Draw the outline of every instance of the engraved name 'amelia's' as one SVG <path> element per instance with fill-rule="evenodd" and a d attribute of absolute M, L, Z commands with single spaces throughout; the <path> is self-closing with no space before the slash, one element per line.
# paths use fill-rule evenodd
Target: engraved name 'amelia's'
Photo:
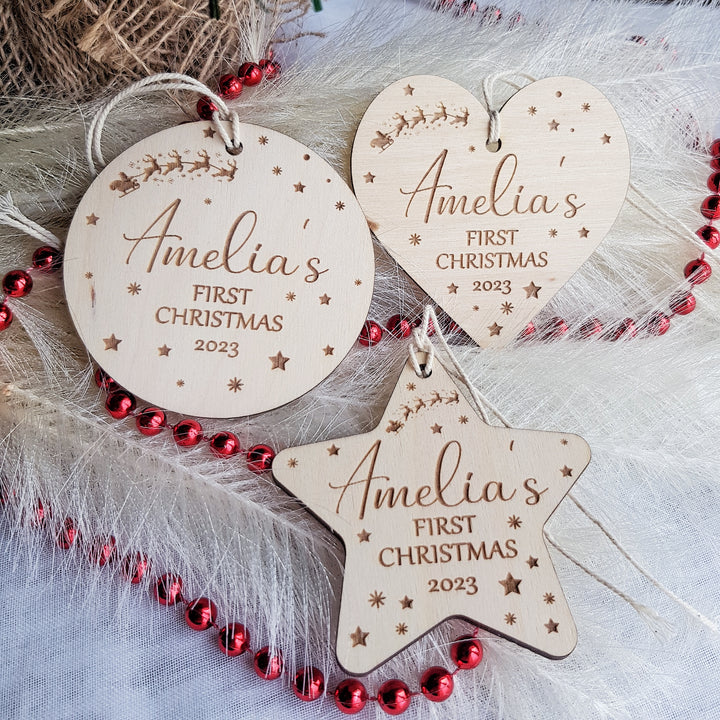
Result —
<path fill-rule="evenodd" d="M 414 202 L 422 203 L 421 208 L 424 212 L 424 223 L 428 223 L 431 215 L 485 215 L 489 213 L 499 217 L 514 215 L 546 213 L 551 214 L 560 209 L 566 219 L 573 218 L 586 203 L 578 202 L 577 194 L 569 193 L 560 201 L 556 201 L 543 194 L 537 194 L 528 199 L 524 197 L 525 186 L 519 185 L 513 196 L 509 191 L 518 169 L 518 157 L 510 152 L 500 160 L 496 168 L 487 193 L 474 195 L 438 194 L 439 189 L 453 191 L 453 185 L 441 182 L 445 161 L 449 152 L 445 148 L 433 162 L 413 189 L 400 189 L 400 193 L 409 197 L 405 211 L 405 217 L 409 217 Z"/>
<path fill-rule="evenodd" d="M 501 480 L 484 481 L 475 477 L 472 471 L 466 472 L 464 481 L 459 478 L 462 455 L 462 445 L 456 440 L 448 441 L 439 452 L 432 483 L 411 488 L 405 485 L 397 487 L 390 484 L 391 480 L 388 476 L 375 474 L 375 468 L 382 441 L 376 440 L 345 483 L 339 484 L 327 483 L 331 489 L 340 491 L 336 506 L 336 513 L 340 514 L 344 500 L 358 507 L 358 519 L 363 520 L 367 513 L 375 510 L 392 509 L 396 506 L 426 508 L 435 505 L 448 508 L 456 508 L 468 504 L 499 502 L 507 502 L 514 498 L 519 489 L 515 487 L 508 491 Z M 538 489 L 536 478 L 526 478 L 521 485 L 527 493 L 524 500 L 527 505 L 537 505 L 548 488 Z"/>
<path fill-rule="evenodd" d="M 289 276 L 295 274 L 301 266 L 290 261 L 288 257 L 281 255 L 268 256 L 262 253 L 262 243 L 257 243 L 249 254 L 246 247 L 258 223 L 258 214 L 252 210 L 246 210 L 237 217 L 231 226 L 221 249 L 212 249 L 202 252 L 196 247 L 186 248 L 180 245 L 172 246 L 167 241 L 183 242 L 182 236 L 170 233 L 170 227 L 182 201 L 178 198 L 166 208 L 159 215 L 139 237 L 129 237 L 123 232 L 123 237 L 133 244 L 125 260 L 128 265 L 136 252 L 140 255 L 140 246 L 144 250 L 148 245 L 150 254 L 147 261 L 146 272 L 150 274 L 157 265 L 166 266 L 170 265 L 211 270 L 223 269 L 232 274 L 250 273 Z M 321 260 L 315 256 L 303 261 L 307 272 L 303 279 L 307 283 L 313 283 L 329 269 L 321 269 Z"/>

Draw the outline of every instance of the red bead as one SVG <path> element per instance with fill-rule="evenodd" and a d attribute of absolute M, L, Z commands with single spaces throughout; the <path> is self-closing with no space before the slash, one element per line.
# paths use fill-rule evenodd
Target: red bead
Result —
<path fill-rule="evenodd" d="M 216 605 L 206 597 L 202 597 L 190 602 L 186 608 L 184 615 L 187 625 L 192 629 L 198 631 L 203 631 L 208 629 L 214 625 L 217 617 L 217 610 Z"/>
<path fill-rule="evenodd" d="M 526 22 L 525 16 L 519 12 L 514 12 L 508 19 L 508 24 L 511 29 L 518 27 L 525 24 Z"/>
<path fill-rule="evenodd" d="M 218 637 L 218 643 L 221 651 L 226 655 L 230 657 L 235 657 L 240 655 L 248 650 L 250 641 L 249 634 L 244 625 L 237 623 L 232 623 L 220 629 Z"/>
<path fill-rule="evenodd" d="M 482 23 L 490 25 L 498 23 L 502 18 L 502 12 L 500 8 L 496 6 L 486 6 L 482 12 Z"/>
<path fill-rule="evenodd" d="M 704 200 L 701 206 L 701 212 L 704 217 L 708 219 L 713 220 L 720 218 L 720 195 L 711 195 Z"/>
<path fill-rule="evenodd" d="M 240 96 L 243 88 L 243 83 L 241 79 L 235 75 L 231 74 L 225 74 L 219 78 L 218 84 L 219 90 L 219 95 L 224 99 L 231 100 Z"/>
<path fill-rule="evenodd" d="M 11 309 L 4 303 L 0 303 L 0 331 L 7 329 L 11 325 L 13 318 L 13 314 Z"/>
<path fill-rule="evenodd" d="M 198 114 L 201 119 L 209 121 L 213 119 L 213 113 L 220 111 L 218 107 L 208 96 L 203 96 L 197 101 L 196 109 Z"/>
<path fill-rule="evenodd" d="M 465 635 L 457 638 L 453 643 L 450 650 L 450 655 L 452 660 L 459 669 L 467 670 L 476 668 L 482 660 L 483 656 L 483 649 L 479 640 L 475 637 L 471 635 Z"/>
<path fill-rule="evenodd" d="M 155 584 L 154 592 L 156 600 L 163 605 L 170 606 L 175 605 L 178 601 L 182 601 L 182 588 L 183 586 L 182 579 L 178 576 L 168 573 L 158 578 Z"/>
<path fill-rule="evenodd" d="M 150 436 L 154 436 L 161 433 L 166 424 L 166 416 L 164 412 L 158 408 L 154 407 L 148 407 L 141 411 L 136 417 L 136 424 L 138 429 L 143 435 Z"/>
<path fill-rule="evenodd" d="M 646 329 L 650 334 L 658 336 L 664 335 L 669 329 L 670 325 L 670 318 L 662 312 L 657 312 L 651 315 L 646 324 Z"/>
<path fill-rule="evenodd" d="M 19 269 L 8 272 L 4 277 L 2 281 L 2 289 L 9 297 L 22 297 L 26 296 L 31 292 L 33 285 L 32 279 L 28 272 Z"/>
<path fill-rule="evenodd" d="M 634 338 L 637 334 L 637 328 L 633 319 L 629 318 L 626 318 L 609 330 L 606 337 L 613 342 L 621 339 Z"/>
<path fill-rule="evenodd" d="M 240 445 L 238 437 L 234 433 L 227 431 L 222 431 L 215 434 L 211 437 L 209 442 L 211 451 L 218 457 L 229 457 L 236 454 L 240 451 Z"/>
<path fill-rule="evenodd" d="M 278 650 L 273 653 L 270 652 L 270 648 L 266 646 L 257 651 L 254 656 L 253 663 L 254 670 L 259 677 L 266 680 L 274 680 L 278 678 L 282 675 L 284 664 L 282 653 Z"/>
<path fill-rule="evenodd" d="M 566 334 L 569 328 L 564 320 L 559 317 L 553 317 L 547 321 L 542 329 L 542 337 L 548 339 L 554 339 L 559 338 Z"/>
<path fill-rule="evenodd" d="M 88 555 L 90 561 L 100 566 L 104 566 L 114 559 L 116 548 L 116 539 L 111 536 L 106 539 L 96 539 L 92 545 Z"/>
<path fill-rule="evenodd" d="M 368 698 L 368 694 L 366 689 L 362 682 L 353 678 L 348 678 L 339 683 L 333 694 L 335 703 L 340 712 L 347 715 L 355 714 L 361 711 L 366 705 Z"/>
<path fill-rule="evenodd" d="M 375 322 L 370 320 L 365 322 L 365 323 L 358 339 L 361 344 L 367 347 L 373 346 L 380 342 L 383 332 L 380 326 Z"/>
<path fill-rule="evenodd" d="M 709 176 L 707 183 L 708 188 L 714 193 L 720 192 L 720 172 L 715 172 Z"/>
<path fill-rule="evenodd" d="M 143 554 L 138 552 L 133 555 L 129 555 L 124 558 L 122 566 L 122 572 L 125 578 L 133 584 L 139 584 L 144 576 L 151 568 L 151 561 Z"/>
<path fill-rule="evenodd" d="M 389 318 L 386 326 L 391 335 L 397 338 L 407 338 L 412 334 L 413 326 L 410 321 L 398 314 Z"/>
<path fill-rule="evenodd" d="M 586 322 L 579 328 L 578 333 L 579 336 L 584 339 L 598 335 L 603 332 L 603 325 L 598 319 L 594 318 Z"/>
<path fill-rule="evenodd" d="M 281 67 L 279 63 L 271 59 L 262 59 L 258 63 L 264 74 L 265 78 L 270 80 L 274 79 L 278 77 L 281 71 Z"/>
<path fill-rule="evenodd" d="M 712 273 L 712 268 L 704 259 L 699 258 L 689 262 L 684 269 L 684 277 L 693 285 L 701 284 L 708 280 Z"/>
<path fill-rule="evenodd" d="M 720 156 L 720 138 L 713 140 L 710 146 L 709 151 L 710 155 L 715 156 Z"/>
<path fill-rule="evenodd" d="M 295 695 L 301 700 L 307 702 L 311 702 L 321 697 L 324 692 L 325 684 L 323 673 L 317 667 L 304 667 L 296 673 L 291 687 Z"/>
<path fill-rule="evenodd" d="M 720 171 L 720 156 L 716 156 L 711 159 L 709 164 L 712 169 L 716 171 Z"/>
<path fill-rule="evenodd" d="M 692 312 L 696 306 L 696 300 L 692 293 L 682 293 L 671 298 L 669 305 L 673 313 L 681 315 L 686 315 Z"/>
<path fill-rule="evenodd" d="M 270 470 L 275 456 L 274 450 L 267 445 L 259 444 L 251 447 L 247 452 L 247 464 L 249 469 L 256 473 L 261 473 Z"/>
<path fill-rule="evenodd" d="M 97 368 L 94 374 L 94 379 L 97 386 L 102 389 L 108 392 L 113 392 L 121 387 L 106 373 L 101 368 Z"/>
<path fill-rule="evenodd" d="M 407 710 L 411 702 L 411 694 L 408 686 L 403 682 L 397 679 L 393 679 L 387 681 L 380 686 L 377 693 L 377 697 L 378 703 L 384 712 L 389 715 L 399 715 Z"/>
<path fill-rule="evenodd" d="M 433 336 L 435 332 L 434 325 L 432 319 L 429 319 L 427 329 L 427 333 L 428 337 Z M 422 318 L 418 318 L 413 324 L 414 327 L 422 327 L 422 322 L 423 322 Z"/>
<path fill-rule="evenodd" d="M 245 62 L 240 66 L 238 74 L 245 85 L 252 86 L 256 85 L 262 81 L 263 77 L 263 71 L 258 64 L 250 62 Z"/>
<path fill-rule="evenodd" d="M 49 246 L 41 246 L 34 251 L 32 258 L 32 267 L 38 270 L 49 272 L 57 270 L 60 265 L 62 256 L 60 250 Z"/>
<path fill-rule="evenodd" d="M 454 682 L 453 675 L 443 667 L 435 666 L 427 669 L 423 674 L 421 680 L 421 692 L 427 699 L 433 702 L 441 702 L 449 698 L 452 693 L 454 686 Z"/>
<path fill-rule="evenodd" d="M 35 520 L 38 525 L 43 525 L 47 519 L 51 516 L 50 508 L 44 506 L 41 500 L 37 500 L 37 505 L 35 511 Z"/>
<path fill-rule="evenodd" d="M 133 395 L 124 390 L 117 390 L 108 395 L 105 405 L 108 412 L 114 419 L 124 419 L 134 412 L 136 406 L 136 402 Z"/>
<path fill-rule="evenodd" d="M 194 446 L 200 443 L 203 438 L 203 432 L 200 423 L 191 419 L 183 419 L 173 427 L 173 437 L 177 445 L 184 447 Z"/>
<path fill-rule="evenodd" d="M 520 335 L 521 339 L 528 339 L 532 337 L 536 334 L 536 327 L 533 322 L 529 322 Z"/>
<path fill-rule="evenodd" d="M 56 540 L 59 547 L 63 549 L 69 549 L 75 542 L 79 534 L 79 532 L 73 520 L 68 517 L 64 522 L 61 530 L 58 534 Z"/>
<path fill-rule="evenodd" d="M 705 225 L 698 230 L 696 234 L 712 249 L 716 249 L 720 244 L 720 231 L 716 228 L 710 225 Z"/>

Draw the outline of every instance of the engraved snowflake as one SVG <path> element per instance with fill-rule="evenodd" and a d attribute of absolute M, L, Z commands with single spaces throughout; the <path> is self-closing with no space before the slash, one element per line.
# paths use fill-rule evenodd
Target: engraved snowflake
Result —
<path fill-rule="evenodd" d="M 335 207 L 338 211 L 342 211 L 345 207 L 345 203 L 341 201 L 339 201 L 335 203 Z"/>
<path fill-rule="evenodd" d="M 516 529 L 520 528 L 522 522 L 518 516 L 514 515 L 512 515 L 507 519 L 508 524 L 511 528 Z"/>
<path fill-rule="evenodd" d="M 357 287 L 358 286 L 362 285 L 362 280 L 358 279 L 355 279 L 354 283 Z"/>
<path fill-rule="evenodd" d="M 139 294 L 141 291 L 141 286 L 137 283 L 134 282 L 127 286 L 127 292 L 133 296 Z"/>
<path fill-rule="evenodd" d="M 285 297 L 286 297 L 287 300 L 291 302 L 295 300 L 296 298 L 296 294 L 293 292 L 288 292 Z"/>
<path fill-rule="evenodd" d="M 410 236 L 409 240 L 410 244 L 414 246 L 418 246 L 421 242 L 421 237 L 416 233 L 415 233 Z"/>
<path fill-rule="evenodd" d="M 513 625 L 515 624 L 517 619 L 515 614 L 511 613 L 507 613 L 504 618 L 507 625 Z"/>
<path fill-rule="evenodd" d="M 206 205 L 210 205 L 212 204 L 212 200 L 209 198 L 205 198 L 204 202 Z"/>
<path fill-rule="evenodd" d="M 268 144 L 268 138 L 265 136 L 260 136 L 258 139 L 259 144 L 264 146 Z"/>
<path fill-rule="evenodd" d="M 287 463 L 288 468 L 293 468 L 297 467 L 298 463 L 297 459 L 295 458 L 290 458 Z"/>
<path fill-rule="evenodd" d="M 413 391 L 416 389 L 416 385 L 413 383 L 408 383 L 406 386 L 407 390 L 412 391 Z"/>
<path fill-rule="evenodd" d="M 558 235 L 557 231 L 555 228 L 551 228 L 548 233 L 549 237 L 554 238 Z"/>
<path fill-rule="evenodd" d="M 532 116 L 534 116 L 537 112 L 537 108 L 533 106 L 530 106 L 528 109 L 528 114 Z"/>
<path fill-rule="evenodd" d="M 280 166 L 277 166 L 273 167 L 272 171 L 274 175 L 278 176 L 282 173 L 282 169 Z"/>
<path fill-rule="evenodd" d="M 243 387 L 243 382 L 239 379 L 235 377 L 229 380 L 227 384 L 229 391 L 233 392 L 237 392 L 241 391 Z"/>
<path fill-rule="evenodd" d="M 382 592 L 374 591 L 376 592 L 371 593 L 368 601 L 371 605 L 371 607 L 376 607 L 379 609 L 384 603 L 386 598 Z"/>
<path fill-rule="evenodd" d="M 468 417 L 464 415 L 463 415 L 459 417 L 459 423 L 462 424 L 467 424 L 468 422 Z"/>
<path fill-rule="evenodd" d="M 408 632 L 408 628 L 407 624 L 403 623 L 399 623 L 396 627 L 395 629 L 397 634 L 400 635 L 404 635 Z"/>
<path fill-rule="evenodd" d="M 93 277 L 93 273 L 88 271 L 88 272 L 85 273 L 84 277 L 87 279 L 92 279 Z"/>
<path fill-rule="evenodd" d="M 589 112 L 590 108 L 590 104 L 588 103 L 583 103 L 581 107 L 582 111 L 585 112 Z"/>
<path fill-rule="evenodd" d="M 512 313 L 514 308 L 514 306 L 509 302 L 505 302 L 501 304 L 501 309 L 503 313 L 508 315 Z"/>
<path fill-rule="evenodd" d="M 176 385 L 179 387 L 183 387 L 185 384 L 184 380 L 180 379 L 178 381 L 177 379 Z"/>
<path fill-rule="evenodd" d="M 546 593 L 543 598 L 546 604 L 553 604 L 555 601 L 555 596 L 551 593 Z"/>

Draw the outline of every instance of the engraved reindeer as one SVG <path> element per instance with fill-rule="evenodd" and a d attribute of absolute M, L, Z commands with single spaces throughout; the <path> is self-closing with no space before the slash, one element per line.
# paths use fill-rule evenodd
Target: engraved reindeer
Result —
<path fill-rule="evenodd" d="M 111 190 L 121 192 L 120 197 L 123 197 L 131 192 L 138 190 L 140 186 L 138 182 L 134 177 L 130 177 L 124 172 L 119 172 L 119 179 L 112 181 L 109 186 Z"/>
<path fill-rule="evenodd" d="M 418 397 L 417 399 L 416 397 L 416 404 L 415 411 L 419 413 L 420 409 L 428 407 L 426 405 L 426 404 L 423 399 Z"/>
<path fill-rule="evenodd" d="M 445 404 L 451 404 L 455 403 L 458 404 L 459 402 L 459 396 L 458 391 L 453 391 L 445 401 Z"/>
<path fill-rule="evenodd" d="M 150 177 L 155 173 L 161 173 L 161 169 L 157 162 L 156 158 L 148 154 L 143 157 L 143 162 L 149 163 L 143 170 L 143 175 L 142 182 L 147 182 Z"/>
<path fill-rule="evenodd" d="M 197 171 L 203 170 L 207 173 L 210 169 L 209 156 L 205 149 L 201 149 L 197 154 L 202 159 L 193 161 L 193 164 L 190 170 L 191 173 Z"/>
<path fill-rule="evenodd" d="M 162 174 L 166 175 L 172 171 L 177 170 L 181 170 L 183 165 L 182 156 L 175 150 L 173 150 L 168 153 L 168 156 L 173 159 L 168 161 Z"/>
<path fill-rule="evenodd" d="M 388 148 L 394 141 L 390 135 L 377 130 L 375 138 L 371 139 L 370 144 L 371 148 L 380 148 L 381 152 Z"/>
<path fill-rule="evenodd" d="M 443 397 L 442 399 L 442 397 L 438 391 L 434 391 L 431 396 L 430 399 L 430 407 L 431 407 L 438 403 L 442 404 Z"/>
<path fill-rule="evenodd" d="M 434 112 L 432 118 L 431 123 L 434 123 L 438 121 L 443 121 L 447 120 L 448 115 L 447 114 L 447 110 L 444 104 L 441 102 L 435 105 L 438 107 L 438 111 Z"/>
<path fill-rule="evenodd" d="M 397 138 L 403 130 L 409 126 L 407 121 L 403 114 L 395 113 L 392 118 L 399 121 L 395 126 L 395 132 Z"/>
<path fill-rule="evenodd" d="M 423 109 L 418 106 L 415 106 L 414 110 L 418 113 L 412 117 L 409 124 L 409 129 L 411 130 L 415 128 L 419 123 L 426 124 L 427 122 L 427 118 L 424 113 Z"/>
<path fill-rule="evenodd" d="M 233 181 L 237 168 L 237 164 L 235 160 L 230 160 L 227 168 L 218 168 L 218 172 L 212 174 L 212 177 L 220 178 L 227 177 L 229 182 Z"/>
<path fill-rule="evenodd" d="M 409 416 L 415 411 L 406 404 L 400 407 L 403 412 L 403 420 L 407 422 Z"/>
<path fill-rule="evenodd" d="M 469 116 L 469 112 L 467 108 L 462 108 L 461 110 L 462 114 L 458 115 L 453 115 L 453 118 L 450 123 L 452 125 L 458 125 L 467 126 Z"/>

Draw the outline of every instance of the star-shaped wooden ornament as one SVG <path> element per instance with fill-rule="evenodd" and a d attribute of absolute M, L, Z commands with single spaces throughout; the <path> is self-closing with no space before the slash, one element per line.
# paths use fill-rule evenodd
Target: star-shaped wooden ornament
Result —
<path fill-rule="evenodd" d="M 348 673 L 365 675 L 447 618 L 458 616 L 555 660 L 569 655 L 577 641 L 575 626 L 543 537 L 543 526 L 590 461 L 590 448 L 581 437 L 571 434 L 490 426 L 481 419 L 437 359 L 429 378 L 418 377 L 409 361 L 404 367 L 378 427 L 368 433 L 287 449 L 278 454 L 272 466 L 274 478 L 342 538 L 347 552 L 336 643 L 338 661 Z M 382 595 L 384 602 L 372 601 Z"/>

